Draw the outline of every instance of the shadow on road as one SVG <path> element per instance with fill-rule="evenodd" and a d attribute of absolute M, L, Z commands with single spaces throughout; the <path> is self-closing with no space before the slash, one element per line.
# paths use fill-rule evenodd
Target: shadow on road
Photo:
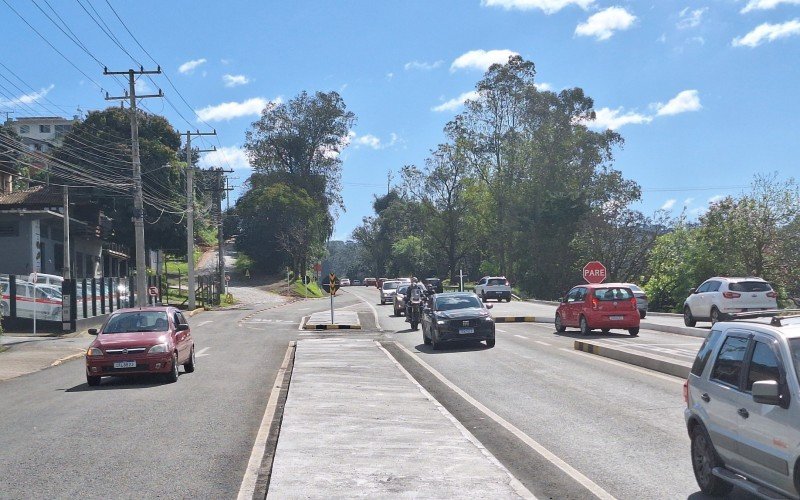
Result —
<path fill-rule="evenodd" d="M 78 392 L 85 392 L 101 390 L 133 389 L 148 388 L 152 388 L 168 384 L 158 375 L 143 375 L 139 376 L 117 377 L 104 377 L 99 386 L 92 387 L 85 383 L 82 383 L 68 389 L 59 389 L 67 393 Z"/>
<path fill-rule="evenodd" d="M 586 335 L 581 334 L 580 331 L 571 331 L 559 332 L 554 329 L 553 334 L 562 337 L 570 338 L 578 340 L 600 339 L 619 338 L 617 339 L 629 338 L 639 338 L 637 337 L 633 337 L 626 331 L 611 331 L 607 333 L 603 333 L 599 331 L 592 331 L 590 334 Z"/>
<path fill-rule="evenodd" d="M 486 350 L 491 349 L 482 342 L 474 340 L 475 341 L 455 341 L 451 343 L 445 343 L 440 350 L 434 350 L 431 346 L 423 344 L 416 345 L 415 347 L 419 352 L 429 354 L 440 354 L 464 352 L 469 352 Z"/>

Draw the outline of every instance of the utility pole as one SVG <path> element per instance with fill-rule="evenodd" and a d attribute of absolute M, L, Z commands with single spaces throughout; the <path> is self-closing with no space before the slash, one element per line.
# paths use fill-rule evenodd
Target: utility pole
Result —
<path fill-rule="evenodd" d="M 63 188 L 63 241 L 63 275 L 64 279 L 70 279 L 71 275 L 70 262 L 71 264 L 70 234 L 69 217 L 69 188 L 65 185 Z"/>
<path fill-rule="evenodd" d="M 196 306 L 196 292 L 194 258 L 194 169 L 191 145 L 191 139 L 192 135 L 200 136 L 207 135 L 216 135 L 216 131 L 210 132 L 200 132 L 198 130 L 194 132 L 188 131 L 184 134 L 186 137 L 187 181 L 186 189 L 187 207 L 187 252 L 188 310 L 194 310 Z M 216 146 L 211 149 L 199 150 L 197 152 L 205 152 L 216 151 Z"/>
<path fill-rule="evenodd" d="M 133 218 L 135 233 L 136 257 L 136 305 L 140 307 L 146 306 L 148 297 L 147 290 L 147 279 L 145 253 L 144 228 L 144 213 L 138 131 L 137 98 L 145 98 L 164 97 L 163 92 L 159 89 L 159 94 L 137 96 L 135 89 L 136 75 L 161 74 L 160 65 L 157 70 L 146 70 L 142 67 L 138 70 L 131 69 L 119 72 L 111 72 L 104 68 L 104 75 L 127 75 L 129 80 L 129 89 L 124 96 L 112 97 L 106 93 L 106 100 L 121 100 L 130 99 L 130 111 L 133 175 L 134 193 L 134 214 Z"/>
<path fill-rule="evenodd" d="M 224 173 L 230 173 L 234 170 L 224 170 L 219 167 L 213 167 L 205 171 L 209 174 L 213 175 L 213 179 L 211 183 L 211 188 L 213 211 L 216 218 L 215 222 L 217 226 L 218 234 L 218 254 L 217 271 L 219 283 L 218 291 L 223 290 L 225 281 L 224 250 L 223 224 L 222 209 L 222 195 L 226 190 L 224 182 Z"/>

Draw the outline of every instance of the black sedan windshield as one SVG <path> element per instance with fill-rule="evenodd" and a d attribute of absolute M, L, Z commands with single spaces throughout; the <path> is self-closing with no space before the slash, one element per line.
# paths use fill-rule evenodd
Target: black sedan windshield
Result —
<path fill-rule="evenodd" d="M 166 313 L 162 311 L 138 311 L 119 314 L 111 318 L 106 326 L 103 330 L 103 334 L 109 334 L 133 332 L 140 332 L 163 331 L 168 329 L 168 322 Z"/>
<path fill-rule="evenodd" d="M 477 297 L 465 295 L 461 295 L 459 296 L 450 296 L 438 297 L 436 298 L 435 309 L 439 311 L 445 311 L 469 308 L 479 308 L 483 305 Z"/>

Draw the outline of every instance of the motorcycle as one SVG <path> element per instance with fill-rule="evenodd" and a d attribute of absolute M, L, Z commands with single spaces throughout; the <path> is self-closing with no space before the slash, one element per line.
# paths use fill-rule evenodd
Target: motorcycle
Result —
<path fill-rule="evenodd" d="M 422 303 L 423 299 L 421 290 L 415 286 L 411 291 L 411 295 L 409 301 L 409 321 L 412 330 L 417 330 L 421 320 L 422 310 Z"/>

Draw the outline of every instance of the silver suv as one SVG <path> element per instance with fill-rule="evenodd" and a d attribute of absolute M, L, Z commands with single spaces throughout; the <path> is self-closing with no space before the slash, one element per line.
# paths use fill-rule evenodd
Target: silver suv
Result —
<path fill-rule="evenodd" d="M 685 418 L 691 440 L 691 457 L 696 480 L 704 493 L 716 496 L 726 495 L 735 485 L 762 497 L 771 498 L 781 497 L 800 498 L 800 324 L 800 315 L 775 317 L 769 322 L 756 321 L 757 313 L 737 315 L 737 319 L 749 319 L 745 322 L 716 322 L 698 353 L 684 388 Z"/>

